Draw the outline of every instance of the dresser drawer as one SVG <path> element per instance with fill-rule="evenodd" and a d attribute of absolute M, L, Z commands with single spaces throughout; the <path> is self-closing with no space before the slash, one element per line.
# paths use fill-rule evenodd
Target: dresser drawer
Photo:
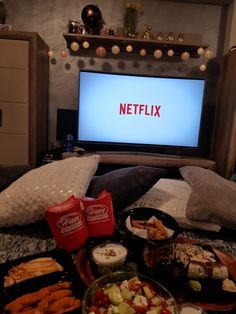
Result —
<path fill-rule="evenodd" d="M 1 54 L 0 63 L 0 67 L 19 68 L 28 68 L 29 60 L 29 41 L 5 39 L 0 39 L 0 48 Z"/>
<path fill-rule="evenodd" d="M 5 103 L 0 101 L 0 133 L 15 133 L 27 135 L 29 131 L 28 105 L 24 104 L 16 103 Z"/>
<path fill-rule="evenodd" d="M 16 164 L 20 165 L 29 163 L 29 153 L 28 136 L 24 135 L 1 134 L 0 134 L 1 151 L 0 158 L 0 164 L 7 164 L 12 165 Z"/>
<path fill-rule="evenodd" d="M 9 102 L 15 102 L 28 103 L 28 71 L 25 69 L 18 69 L 0 68 L 0 101 Z"/>

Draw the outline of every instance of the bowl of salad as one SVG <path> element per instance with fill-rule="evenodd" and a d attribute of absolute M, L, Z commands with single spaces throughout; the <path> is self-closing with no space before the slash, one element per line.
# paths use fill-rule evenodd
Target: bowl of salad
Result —
<path fill-rule="evenodd" d="M 84 295 L 82 303 L 82 314 L 136 314 L 134 313 L 143 314 L 177 314 L 179 313 L 177 305 L 175 300 L 171 294 L 166 288 L 156 281 L 144 275 L 135 272 L 117 271 L 100 277 L 91 284 Z"/>

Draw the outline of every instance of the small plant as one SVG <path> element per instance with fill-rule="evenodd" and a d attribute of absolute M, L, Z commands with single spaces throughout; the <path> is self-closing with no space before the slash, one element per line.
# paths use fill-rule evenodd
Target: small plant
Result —
<path fill-rule="evenodd" d="M 124 28 L 123 33 L 125 37 L 136 37 L 137 33 L 136 34 L 137 18 L 138 14 L 140 10 L 141 6 L 140 2 L 133 2 L 127 1 L 125 4 L 124 26 Z"/>

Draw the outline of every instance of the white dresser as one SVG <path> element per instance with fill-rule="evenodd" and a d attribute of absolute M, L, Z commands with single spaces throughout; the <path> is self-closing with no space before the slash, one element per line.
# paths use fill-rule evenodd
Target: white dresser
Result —
<path fill-rule="evenodd" d="M 16 164 L 20 165 L 25 164 L 30 164 L 35 167 L 42 159 L 43 155 L 47 150 L 48 101 L 48 48 L 45 42 L 41 39 L 37 33 L 21 32 L 0 32 L 0 164 Z"/>

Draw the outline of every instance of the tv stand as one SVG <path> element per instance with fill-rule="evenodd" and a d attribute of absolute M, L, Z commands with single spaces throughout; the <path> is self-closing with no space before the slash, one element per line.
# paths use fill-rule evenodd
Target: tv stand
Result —
<path fill-rule="evenodd" d="M 168 154 L 160 154 L 148 152 L 134 151 L 96 151 L 97 154 L 105 155 L 103 154 L 110 155 L 115 155 L 113 154 L 122 155 L 130 155 L 147 156 L 153 156 L 158 157 L 158 156 L 162 157 L 167 156 L 165 157 L 170 157 L 170 155 Z M 179 155 L 171 155 L 171 157 L 182 157 Z"/>
<path fill-rule="evenodd" d="M 172 155 L 159 154 L 138 152 L 123 152 L 101 151 L 95 152 L 100 155 L 101 159 L 100 163 L 105 164 L 110 164 L 133 165 L 140 165 L 153 166 L 167 168 L 179 168 L 185 166 L 197 166 L 214 170 L 216 165 L 215 161 L 206 158 L 200 157 L 192 157 Z"/>

